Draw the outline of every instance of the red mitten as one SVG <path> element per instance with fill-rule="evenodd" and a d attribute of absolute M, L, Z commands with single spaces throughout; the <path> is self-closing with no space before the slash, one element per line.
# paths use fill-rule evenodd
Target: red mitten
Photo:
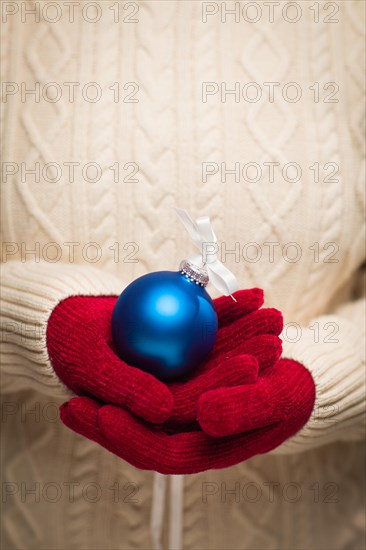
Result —
<path fill-rule="evenodd" d="M 232 401 L 226 399 L 226 395 L 215 395 L 222 390 L 215 390 L 203 395 L 200 400 L 199 413 L 200 422 L 206 429 L 216 435 L 220 432 L 235 432 L 242 430 L 240 434 L 223 437 L 213 437 L 200 430 L 182 432 L 168 435 L 160 428 L 156 428 L 136 419 L 125 410 L 111 405 L 101 406 L 89 398 L 76 398 L 61 407 L 61 418 L 68 427 L 94 441 L 138 468 L 158 471 L 165 474 L 190 474 L 212 469 L 224 468 L 246 460 L 255 455 L 268 452 L 280 445 L 304 426 L 311 414 L 315 399 L 315 385 L 309 372 L 300 364 L 291 360 L 280 360 L 274 367 L 270 367 L 257 383 L 246 387 L 247 395 L 243 387 L 230 389 Z M 246 403 L 241 400 L 248 397 L 250 410 L 246 411 Z M 225 429 L 225 419 L 229 422 L 229 427 Z"/>
<path fill-rule="evenodd" d="M 214 348 L 208 358 L 186 379 L 169 383 L 168 386 L 174 397 L 174 409 L 166 425 L 176 427 L 181 424 L 188 424 L 197 420 L 197 407 L 199 396 L 211 389 L 235 386 L 239 383 L 234 380 L 242 380 L 241 384 L 247 384 L 256 382 L 259 370 L 267 368 L 275 363 L 279 359 L 282 347 L 281 341 L 278 337 L 283 327 L 283 321 L 282 314 L 276 309 L 259 309 L 263 303 L 263 291 L 259 289 L 237 291 L 234 295 L 236 302 L 230 297 L 224 296 L 214 300 L 216 310 L 218 315 L 219 327 L 218 335 Z"/>
<path fill-rule="evenodd" d="M 276 428 L 281 425 L 286 439 L 295 433 L 306 423 L 313 409 L 315 398 L 315 384 L 309 371 L 296 361 L 288 359 L 282 359 L 270 368 L 261 371 L 255 384 L 238 386 L 229 388 L 221 388 L 209 391 L 201 395 L 198 406 L 198 418 L 202 429 L 208 434 L 215 437 L 224 437 L 269 427 Z"/>
<path fill-rule="evenodd" d="M 166 385 L 150 374 L 128 365 L 117 357 L 112 348 L 111 329 L 111 316 L 117 297 L 78 297 L 69 298 L 59 303 L 53 311 L 48 322 L 47 331 L 47 347 L 52 365 L 59 378 L 76 394 L 94 397 L 101 401 L 122 406 L 138 416 L 154 423 L 164 422 L 170 415 L 173 407 L 173 398 Z"/>

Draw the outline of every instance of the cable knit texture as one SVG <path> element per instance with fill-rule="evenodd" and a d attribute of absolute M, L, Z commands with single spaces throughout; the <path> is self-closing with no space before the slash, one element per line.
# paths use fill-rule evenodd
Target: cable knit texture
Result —
<path fill-rule="evenodd" d="M 302 18 L 296 23 L 287 22 L 278 7 L 273 24 L 264 13 L 256 24 L 229 15 L 223 24 L 219 13 L 202 22 L 202 2 L 137 2 L 139 23 L 113 22 L 115 11 L 101 1 L 102 17 L 94 25 L 82 18 L 82 3 L 75 7 L 75 22 L 69 22 L 66 10 L 59 22 L 37 21 L 30 15 L 22 22 L 20 10 L 2 23 L 2 69 L 4 82 L 25 83 L 28 89 L 58 81 L 64 95 L 55 103 L 15 93 L 2 103 L 3 161 L 16 164 L 2 187 L 2 309 L 3 313 L 2 382 L 4 395 L 2 432 L 8 443 L 2 446 L 6 501 L 2 516 L 4 549 L 151 549 L 149 526 L 153 478 L 64 427 L 51 413 L 71 395 L 52 370 L 45 347 L 46 322 L 56 303 L 69 296 L 118 294 L 127 282 L 149 271 L 175 268 L 192 247 L 175 218 L 171 206 L 185 207 L 194 217 L 209 214 L 221 239 L 220 256 L 237 276 L 241 288 L 263 287 L 268 305 L 283 312 L 286 324 L 282 336 L 286 358 L 300 362 L 311 372 L 316 384 L 316 405 L 306 427 L 271 454 L 257 456 L 234 467 L 184 477 L 183 549 L 360 549 L 364 547 L 363 469 L 365 458 L 362 440 L 364 407 L 363 306 L 353 300 L 360 296 L 359 272 L 365 258 L 363 122 L 364 72 L 364 2 L 346 0 L 334 15 L 319 2 L 319 23 L 308 2 L 301 2 Z M 257 81 L 263 96 L 257 103 L 219 94 L 222 81 L 230 89 Z M 298 102 L 284 101 L 281 91 L 288 82 L 300 83 L 302 94 Z M 80 91 L 88 82 L 99 82 L 102 98 L 93 104 Z M 82 168 L 96 162 L 102 170 L 99 182 L 88 181 Z M 219 91 L 202 102 L 202 82 L 219 84 Z M 59 181 L 49 182 L 56 169 L 51 164 L 45 178 L 41 171 L 46 163 L 58 163 L 62 170 Z M 282 172 L 287 162 L 301 165 L 301 177 L 295 182 L 291 170 Z M 218 168 L 214 175 L 202 178 L 203 162 Z M 264 82 L 280 83 L 271 102 Z M 32 174 L 21 175 L 21 162 L 28 171 L 40 166 L 39 182 Z M 65 82 L 80 82 L 70 102 Z M 262 169 L 256 182 L 247 163 L 256 163 Z M 222 171 L 234 169 L 240 163 L 240 177 Z M 125 100 L 136 88 L 138 103 Z M 68 172 L 72 162 L 78 163 L 73 179 Z M 274 163 L 274 181 L 270 180 L 268 162 Z M 118 82 L 120 101 L 114 101 Z"/>

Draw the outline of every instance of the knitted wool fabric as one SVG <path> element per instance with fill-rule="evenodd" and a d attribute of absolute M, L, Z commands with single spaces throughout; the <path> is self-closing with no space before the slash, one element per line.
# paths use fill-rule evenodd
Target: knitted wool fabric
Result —
<path fill-rule="evenodd" d="M 274 23 L 267 18 L 271 7 L 257 1 L 259 21 L 255 24 L 229 14 L 221 21 L 225 3 L 216 2 L 219 11 L 202 22 L 202 2 L 156 2 L 136 2 L 140 13 L 132 17 L 121 8 L 119 24 L 115 20 L 117 5 L 113 2 L 98 2 L 103 14 L 97 23 L 86 22 L 83 3 L 69 7 L 60 2 L 62 18 L 52 23 L 21 12 L 35 7 L 36 2 L 19 3 L 19 11 L 2 22 L 1 68 L 4 82 L 19 84 L 19 92 L 8 96 L 2 107 L 4 128 L 2 158 L 13 173 L 2 186 L 2 316 L 1 377 L 4 399 L 2 472 L 8 491 L 2 514 L 2 546 L 11 549 L 131 549 L 152 548 L 149 525 L 153 486 L 151 473 L 139 470 L 64 426 L 57 418 L 58 407 L 72 396 L 53 369 L 46 349 L 46 329 L 49 316 L 60 300 L 76 295 L 118 295 L 126 284 L 142 274 L 161 269 L 175 269 L 190 246 L 170 207 L 183 206 L 195 217 L 209 214 L 221 238 L 220 257 L 237 276 L 240 288 L 265 288 L 267 304 L 284 313 L 285 327 L 282 335 L 284 355 L 309 369 L 317 386 L 314 410 L 304 428 L 274 450 L 232 467 L 184 477 L 183 549 L 356 549 L 364 547 L 364 401 L 364 307 L 360 268 L 365 261 L 364 190 L 364 3 L 357 0 L 331 3 L 296 2 L 297 6 L 274 5 Z M 224 91 L 246 88 L 253 82 L 261 98 L 253 103 Z M 53 104 L 43 99 L 47 82 L 61 85 L 62 98 Z M 100 102 L 87 102 L 85 85 L 97 81 L 103 90 Z M 301 85 L 302 95 L 296 104 L 283 99 L 288 83 Z M 219 91 L 202 102 L 202 86 L 206 81 Z M 40 82 L 40 102 L 30 93 L 22 100 L 21 87 L 34 91 Z M 42 175 L 43 168 L 50 181 L 55 161 L 61 179 L 50 183 Z M 285 20 L 287 7 L 288 19 L 301 10 L 301 18 L 295 24 Z M 138 87 L 137 102 L 122 101 Z M 90 181 L 99 165 L 103 177 L 95 183 Z M 164 515 L 164 538 L 167 543 L 168 511 Z M 75 82 L 75 100 L 70 102 L 68 91 Z M 274 102 L 269 101 L 270 82 L 274 83 Z M 256 9 L 243 2 L 250 18 Z M 207 165 L 216 173 L 204 179 Z M 299 180 L 290 182 L 297 165 Z M 50 3 L 44 15 L 55 16 Z M 74 9 L 74 21 L 69 24 L 68 13 Z M 125 15 L 139 23 L 122 22 Z M 58 500 L 51 502 L 55 488 Z"/>
<path fill-rule="evenodd" d="M 113 453 L 129 462 L 137 468 L 152 469 L 164 474 L 190 474 L 212 469 L 225 468 L 246 460 L 257 454 L 265 453 L 275 448 L 297 432 L 307 421 L 312 411 L 315 398 L 315 386 L 310 374 L 301 364 L 287 360 L 280 360 L 258 383 L 233 389 L 225 388 L 210 391 L 202 396 L 198 415 L 201 425 L 211 436 L 198 430 L 167 435 L 162 429 L 152 428 L 137 420 L 121 408 L 109 405 L 101 406 L 96 402 L 88 398 L 75 398 L 61 407 L 61 418 L 68 427 L 101 445 Z M 224 435 L 240 434 L 235 437 L 218 437 Z"/>

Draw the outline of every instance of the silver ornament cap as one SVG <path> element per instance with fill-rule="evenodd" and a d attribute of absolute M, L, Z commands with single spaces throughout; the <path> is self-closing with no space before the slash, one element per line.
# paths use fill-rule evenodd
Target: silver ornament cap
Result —
<path fill-rule="evenodd" d="M 179 266 L 179 270 L 181 274 L 183 274 L 186 278 L 200 286 L 206 287 L 209 281 L 209 277 L 207 271 L 203 268 L 196 265 L 192 262 L 188 260 L 182 260 Z"/>

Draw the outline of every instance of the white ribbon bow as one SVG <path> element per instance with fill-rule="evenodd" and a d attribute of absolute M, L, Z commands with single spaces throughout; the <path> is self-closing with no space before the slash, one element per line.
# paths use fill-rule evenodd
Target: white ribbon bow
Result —
<path fill-rule="evenodd" d="M 229 296 L 238 289 L 238 283 L 233 273 L 223 265 L 223 264 L 217 257 L 218 246 L 217 239 L 208 216 L 203 216 L 198 218 L 195 224 L 192 220 L 186 210 L 178 208 L 174 208 L 180 220 L 183 224 L 195 245 L 200 251 L 200 255 L 194 254 L 187 259 L 199 267 L 205 267 L 208 273 L 210 280 L 220 293 Z"/>

